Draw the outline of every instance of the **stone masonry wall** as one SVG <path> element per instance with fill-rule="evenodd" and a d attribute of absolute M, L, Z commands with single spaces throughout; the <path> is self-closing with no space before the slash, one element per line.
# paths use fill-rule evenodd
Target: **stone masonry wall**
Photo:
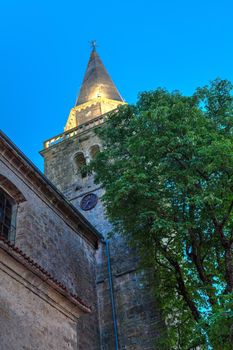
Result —
<path fill-rule="evenodd" d="M 111 259 L 114 293 L 115 297 L 119 339 L 119 346 L 120 350 L 148 350 L 157 349 L 156 344 L 161 327 L 160 316 L 149 283 L 148 274 L 138 270 L 138 258 L 128 246 L 126 241 L 116 233 L 110 240 Z M 90 147 L 96 144 L 101 145 L 97 137 L 93 132 L 89 131 L 79 136 L 74 137 L 52 147 L 44 152 L 45 164 L 45 172 L 49 178 L 67 197 L 105 238 L 112 229 L 111 225 L 107 220 L 101 200 L 103 193 L 103 189 L 99 186 L 94 184 L 92 176 L 82 179 L 76 166 L 73 160 L 76 152 L 82 151 L 88 162 L 90 158 Z M 96 277 L 100 325 L 101 350 L 114 350 L 114 337 L 111 304 L 109 293 L 109 286 L 107 265 L 108 263 L 104 243 L 96 254 L 97 264 L 97 273 Z M 96 207 L 88 211 L 82 211 L 80 204 L 81 200 L 85 194 L 90 192 L 95 193 L 99 199 Z"/>
<path fill-rule="evenodd" d="M 9 179 L 22 192 L 27 201 L 19 204 L 17 216 L 16 231 L 16 245 L 21 249 L 37 263 L 50 273 L 53 277 L 64 284 L 70 292 L 77 294 L 84 302 L 92 307 L 92 311 L 91 315 L 87 315 L 79 320 L 78 333 L 79 349 L 84 350 L 99 350 L 99 338 L 96 287 L 95 282 L 96 268 L 95 251 L 91 245 L 87 242 L 70 227 L 68 222 L 64 221 L 50 204 L 46 202 L 46 197 L 39 190 L 34 188 L 23 180 L 23 176 L 12 169 L 9 164 L 4 164 L 0 159 L 0 173 Z"/>
<path fill-rule="evenodd" d="M 77 336 L 76 323 L 24 286 L 11 276 L 0 269 L 0 350 L 7 350 L 77 350 Z"/>

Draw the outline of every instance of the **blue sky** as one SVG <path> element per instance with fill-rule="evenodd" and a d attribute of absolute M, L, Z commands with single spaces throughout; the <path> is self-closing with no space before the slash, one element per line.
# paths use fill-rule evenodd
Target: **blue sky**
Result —
<path fill-rule="evenodd" d="M 37 166 L 43 169 L 43 161 L 38 153 L 44 140 L 62 132 L 70 110 L 73 106 L 81 83 L 90 53 L 89 41 L 93 39 L 97 40 L 99 54 L 120 92 L 127 102 L 131 103 L 135 102 L 139 91 L 152 90 L 159 86 L 165 87 L 170 90 L 178 89 L 185 94 L 191 94 L 197 86 L 201 86 L 218 76 L 233 81 L 233 0 L 216 1 L 202 0 L 189 1 L 179 0 L 110 1 L 48 0 L 7 0 L 0 3 L 0 33 L 1 43 L 0 47 L 1 73 L 0 85 L 1 101 L 0 127 Z"/>

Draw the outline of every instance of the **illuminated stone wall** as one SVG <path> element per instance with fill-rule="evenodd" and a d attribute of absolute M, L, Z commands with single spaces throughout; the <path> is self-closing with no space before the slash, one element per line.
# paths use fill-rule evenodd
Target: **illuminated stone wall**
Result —
<path fill-rule="evenodd" d="M 87 102 L 75 107 L 71 109 L 65 128 L 65 131 L 67 131 L 92 120 L 99 116 L 100 116 L 115 109 L 119 106 L 125 104 L 124 102 L 116 101 L 102 97 L 98 97 L 91 100 Z"/>

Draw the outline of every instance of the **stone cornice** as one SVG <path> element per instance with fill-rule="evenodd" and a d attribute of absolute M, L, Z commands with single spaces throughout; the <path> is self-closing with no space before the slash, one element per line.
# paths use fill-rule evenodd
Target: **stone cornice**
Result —
<path fill-rule="evenodd" d="M 58 281 L 39 265 L 36 263 L 29 257 L 25 254 L 17 247 L 0 237 L 0 267 L 2 270 L 20 283 L 24 285 L 34 293 L 52 305 L 61 312 L 75 321 L 82 313 L 91 313 L 91 308 L 84 303 L 78 296 L 70 293 L 65 286 Z"/>

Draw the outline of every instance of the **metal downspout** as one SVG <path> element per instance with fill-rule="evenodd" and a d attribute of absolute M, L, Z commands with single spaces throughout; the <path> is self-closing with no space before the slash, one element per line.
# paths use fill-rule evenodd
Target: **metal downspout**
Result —
<path fill-rule="evenodd" d="M 114 294 L 113 287 L 112 274 L 111 265 L 110 254 L 109 241 L 107 240 L 105 241 L 106 245 L 106 251 L 108 266 L 108 270 L 109 284 L 110 294 L 112 309 L 112 315 L 114 328 L 115 346 L 115 350 L 119 350 L 119 349 L 118 330 L 116 314 L 116 310 Z"/>

